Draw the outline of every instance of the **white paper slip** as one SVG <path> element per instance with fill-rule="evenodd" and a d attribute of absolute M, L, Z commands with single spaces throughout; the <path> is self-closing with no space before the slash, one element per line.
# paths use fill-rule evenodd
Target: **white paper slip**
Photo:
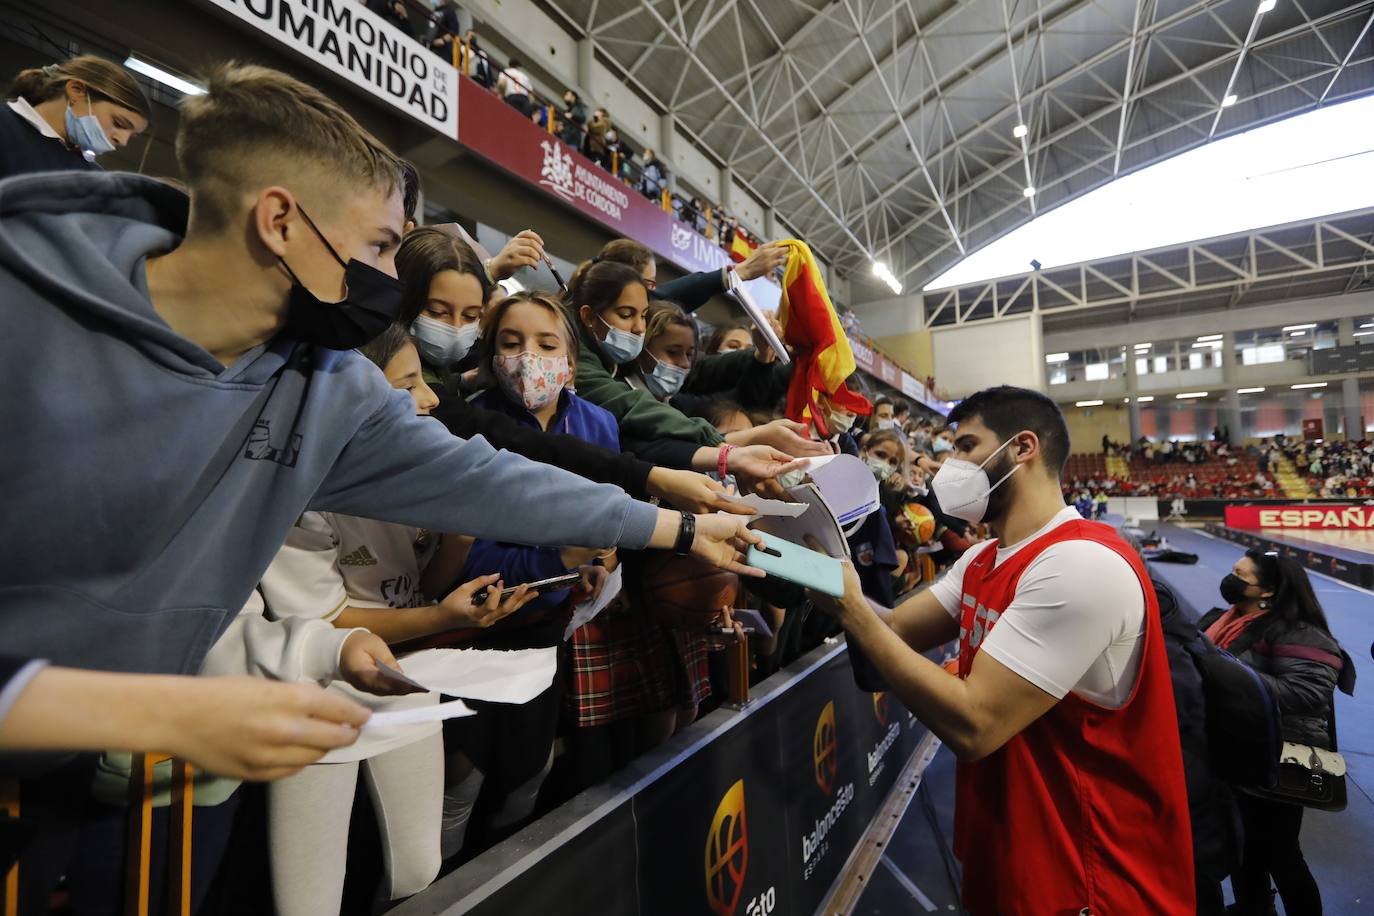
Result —
<path fill-rule="evenodd" d="M 844 534 L 834 515 L 826 505 L 825 501 L 816 485 L 807 483 L 790 489 L 789 493 L 810 509 L 795 517 L 765 517 L 753 523 L 758 529 L 805 547 L 807 534 L 819 540 L 824 551 L 833 556 L 847 556 L 848 549 Z"/>
<path fill-rule="evenodd" d="M 840 455 L 828 455 L 824 456 L 819 456 L 799 458 L 794 460 L 795 469 L 811 474 L 835 460 Z"/>
<path fill-rule="evenodd" d="M 729 495 L 723 498 L 727 501 L 752 507 L 756 510 L 756 517 L 774 516 L 792 518 L 799 516 L 809 508 L 806 503 L 791 503 L 780 500 L 767 499 L 755 494 L 744 496 Z"/>
<path fill-rule="evenodd" d="M 819 489 L 827 505 L 843 526 L 876 510 L 879 504 L 878 482 L 864 461 L 853 455 L 837 455 L 823 466 L 813 469 L 809 474 Z"/>
<path fill-rule="evenodd" d="M 459 700 L 452 701 L 413 708 L 378 712 L 374 713 L 362 727 L 363 730 L 376 729 L 446 720 L 457 717 L 476 715 L 475 711 Z"/>
<path fill-rule="evenodd" d="M 431 690 L 450 696 L 501 703 L 525 703 L 542 693 L 551 685 L 557 669 L 557 648 L 550 647 L 507 651 L 475 649 L 432 649 L 418 652 L 400 659 L 401 667 L 408 676 Z"/>
<path fill-rule="evenodd" d="M 576 630 L 597 616 L 621 593 L 623 585 L 622 565 L 617 565 L 607 579 L 599 596 L 593 601 L 588 601 L 575 606 L 573 615 L 563 634 L 563 641 L 568 641 Z"/>
<path fill-rule="evenodd" d="M 751 321 L 763 336 L 782 364 L 789 364 L 792 360 L 768 319 L 736 272 L 732 270 L 728 272 L 729 282 L 729 293 L 735 297 Z"/>

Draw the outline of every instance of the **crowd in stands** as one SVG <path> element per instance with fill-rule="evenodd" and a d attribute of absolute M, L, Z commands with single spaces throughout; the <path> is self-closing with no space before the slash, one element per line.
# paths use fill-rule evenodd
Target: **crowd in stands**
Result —
<path fill-rule="evenodd" d="M 798 587 L 756 577 L 741 562 L 753 535 L 730 489 L 776 496 L 803 479 L 793 459 L 845 452 L 863 457 L 884 488 L 882 504 L 849 539 L 868 594 L 885 606 L 953 560 L 984 532 L 934 511 L 927 480 L 949 451 L 950 433 L 882 398 L 870 419 L 833 408 L 799 423 L 781 416 L 791 372 L 749 324 L 705 327 L 692 312 L 726 288 L 729 270 L 748 280 L 782 267 L 788 249 L 765 245 L 736 266 L 659 283 L 653 252 L 633 239 L 616 239 L 578 267 L 563 291 L 507 293 L 497 282 L 544 260 L 544 239 L 527 229 L 491 256 L 455 225 L 419 226 L 419 176 L 318 90 L 264 67 L 223 66 L 180 108 L 177 182 L 102 172 L 96 160 L 147 129 L 153 110 L 138 84 L 122 67 L 92 56 L 19 73 L 0 121 L 0 177 L 29 176 L 7 186 L 7 243 L 27 250 L 0 278 L 6 299 L 36 317 L 4 350 L 15 382 L 55 372 L 86 419 L 36 406 L 2 459 L 14 521 L 27 532 L 7 564 L 33 597 L 7 603 L 0 703 L 5 750 L 104 750 L 43 784 L 77 807 L 71 844 L 34 853 L 22 873 L 27 894 L 47 894 L 59 875 L 81 913 L 117 910 L 121 869 L 70 865 L 122 862 L 130 752 L 171 751 L 197 766 L 196 872 L 212 875 L 228 847 L 270 849 L 268 871 L 217 883 L 232 912 L 327 912 L 343 899 L 355 786 L 365 780 L 381 835 L 380 901 L 398 900 L 659 744 L 723 701 L 726 651 L 742 645 L 757 681 L 839 632 Z M 441 699 L 393 677 L 409 651 L 423 647 L 555 650 L 555 683 L 523 705 L 470 700 L 476 712 L 408 744 L 358 730 L 370 714 L 430 707 Z M 772 632 L 745 632 L 732 613 L 756 608 Z M 512 98 L 529 84 L 510 66 L 495 81 Z M 572 612 L 601 598 L 610 604 L 568 633 Z M 44 802 L 26 799 L 26 815 L 45 821 Z M 407 7 L 391 1 L 376 9 L 398 21 Z M 62 217 L 49 212 L 54 195 L 73 203 Z M 93 459 L 107 469 L 94 477 L 77 466 Z M 263 817 L 238 818 L 240 805 L 256 805 Z M 26 486 L 40 467 L 52 486 Z M 238 899 L 259 887 L 272 901 Z M 277 779 L 262 791 L 242 779 Z"/>
<path fill-rule="evenodd" d="M 511 57 L 503 65 L 482 46 L 470 13 L 453 0 L 439 0 L 432 11 L 416 0 L 365 0 L 368 8 L 430 49 L 544 129 L 652 201 L 666 208 L 701 234 L 712 239 L 739 260 L 760 243 L 722 206 L 672 192 L 667 168 L 650 146 L 636 151 L 620 133 L 605 107 L 589 108 L 574 89 L 565 89 L 561 100 L 546 99 L 534 89 L 532 79 L 518 58 Z"/>
<path fill-rule="evenodd" d="M 1323 498 L 1359 497 L 1364 498 L 1374 497 L 1374 443 L 1367 439 L 1335 441 L 1308 441 L 1280 435 L 1259 445 L 1261 470 L 1274 467 L 1281 457 L 1289 459 L 1299 476 L 1305 478 L 1314 493 Z"/>

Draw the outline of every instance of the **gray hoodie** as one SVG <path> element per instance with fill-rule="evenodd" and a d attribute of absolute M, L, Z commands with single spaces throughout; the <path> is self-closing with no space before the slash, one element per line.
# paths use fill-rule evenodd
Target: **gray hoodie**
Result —
<path fill-rule="evenodd" d="M 417 416 L 408 393 L 392 390 L 377 368 L 356 352 L 336 352 L 277 337 L 226 368 L 204 349 L 173 331 L 154 310 L 147 295 L 145 258 L 175 248 L 186 225 L 187 199 L 179 191 L 148 178 L 116 173 L 45 173 L 0 181 L 0 507 L 0 650 L 72 666 L 129 671 L 196 673 L 210 646 L 242 606 L 302 511 L 314 509 L 533 545 L 644 548 L 656 521 L 655 510 L 620 491 L 447 432 L 437 421 Z"/>

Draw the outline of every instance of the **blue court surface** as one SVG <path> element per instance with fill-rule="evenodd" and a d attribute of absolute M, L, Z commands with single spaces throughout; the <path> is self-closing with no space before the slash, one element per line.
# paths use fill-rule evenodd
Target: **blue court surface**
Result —
<path fill-rule="evenodd" d="M 1348 808 L 1340 813 L 1306 811 L 1302 839 L 1305 856 L 1321 888 L 1325 914 L 1374 913 L 1374 685 L 1374 664 L 1369 651 L 1374 638 L 1374 593 L 1313 574 L 1312 582 L 1336 636 L 1354 660 L 1359 674 L 1355 698 L 1336 693 L 1340 749 L 1348 763 Z M 931 821 L 933 815 L 947 843 L 952 827 L 953 789 L 953 757 L 943 748 L 927 770 L 923 791 L 928 794 L 910 805 L 882 863 L 853 912 L 865 916 L 902 916 L 935 912 L 957 912 L 957 895 Z M 1199 555 L 1198 565 L 1150 564 L 1152 572 L 1171 587 L 1184 604 L 1201 613 L 1221 602 L 1217 586 L 1243 551 L 1241 547 L 1198 531 L 1164 524 L 1142 526 L 1166 535 L 1174 548 Z"/>

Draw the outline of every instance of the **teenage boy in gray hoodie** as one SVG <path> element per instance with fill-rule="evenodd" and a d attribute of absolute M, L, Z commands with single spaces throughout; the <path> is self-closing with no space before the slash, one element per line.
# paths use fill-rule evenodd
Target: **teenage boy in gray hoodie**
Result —
<path fill-rule="evenodd" d="M 131 175 L 54 173 L 0 182 L 0 296 L 11 325 L 1 338 L 0 483 L 7 512 L 0 569 L 0 622 L 7 650 L 73 666 L 129 671 L 195 673 L 303 510 L 317 509 L 527 544 L 677 548 L 724 567 L 740 569 L 738 546 L 755 539 L 738 517 L 686 515 L 635 502 L 621 491 L 449 434 L 434 420 L 417 417 L 406 391 L 392 391 L 376 368 L 353 350 L 394 317 L 399 291 L 392 266 L 403 223 L 400 161 L 323 94 L 274 70 L 238 65 L 214 74 L 207 94 L 184 101 L 176 149 L 191 199 L 156 181 Z"/>

